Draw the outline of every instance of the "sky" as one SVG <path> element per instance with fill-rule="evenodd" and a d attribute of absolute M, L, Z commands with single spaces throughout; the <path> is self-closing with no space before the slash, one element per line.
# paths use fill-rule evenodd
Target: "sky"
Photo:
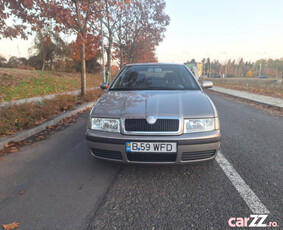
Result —
<path fill-rule="evenodd" d="M 238 60 L 239 58 L 243 57 L 245 61 L 254 61 L 258 59 L 277 58 L 283 57 L 283 0 L 183 0 L 166 0 L 166 13 L 170 16 L 171 20 L 169 25 L 165 34 L 165 38 L 157 48 L 156 52 L 159 62 L 179 63 L 183 63 L 194 58 L 197 61 L 201 61 L 205 57 L 210 57 L 211 60 L 217 59 L 223 62 L 227 61 L 229 58 Z M 28 40 L 14 39 L 4 39 L 0 40 L 0 53 L 7 58 L 14 56 L 29 57 L 28 48 L 32 46 L 32 37 Z"/>
<path fill-rule="evenodd" d="M 283 57 L 283 0 L 185 0 L 166 0 L 167 5 L 166 10 L 171 19 L 171 21 L 166 33 L 166 37 L 157 49 L 157 55 L 160 62 L 170 62 L 182 63 L 193 58 L 197 61 L 201 61 L 203 57 L 210 57 L 211 60 L 217 59 L 223 62 L 230 58 L 237 60 L 242 57 L 246 60 L 254 61 L 258 59 L 277 58 Z"/>

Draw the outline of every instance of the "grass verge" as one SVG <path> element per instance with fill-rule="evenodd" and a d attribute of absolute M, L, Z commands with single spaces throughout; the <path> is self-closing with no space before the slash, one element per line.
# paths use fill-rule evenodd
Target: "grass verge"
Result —
<path fill-rule="evenodd" d="M 6 101 L 10 101 L 32 97 L 65 92 L 70 91 L 76 90 L 80 89 L 81 81 L 80 77 L 80 73 L 69 73 L 49 71 L 30 70 L 16 69 L 0 68 L 0 102 Z M 91 88 L 97 86 L 101 83 L 101 78 L 96 74 L 87 74 L 86 80 L 87 82 L 87 88 Z"/>
<path fill-rule="evenodd" d="M 54 99 L 50 100 L 44 100 L 41 102 L 24 103 L 24 104 L 9 106 L 1 107 L 0 114 L 0 137 L 11 135 L 18 131 L 31 128 L 42 123 L 47 120 L 57 115 L 76 108 L 76 106 L 83 104 L 85 102 L 89 102 L 97 100 L 104 92 L 101 90 L 98 89 L 94 90 L 88 90 L 84 98 L 78 97 L 71 95 L 57 95 Z"/>
<path fill-rule="evenodd" d="M 283 99 L 283 80 L 269 79 L 251 79 L 239 78 L 233 79 L 229 78 L 221 79 L 214 79 L 208 78 L 210 79 L 201 79 L 203 80 L 207 80 L 212 81 L 215 86 L 216 86 L 233 89 L 237 90 L 244 91 L 261 95 L 269 96 Z"/>

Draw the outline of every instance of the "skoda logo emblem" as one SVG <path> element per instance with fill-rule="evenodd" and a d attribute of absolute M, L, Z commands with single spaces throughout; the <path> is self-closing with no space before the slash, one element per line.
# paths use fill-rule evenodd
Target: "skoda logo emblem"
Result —
<path fill-rule="evenodd" d="M 153 116 L 148 116 L 147 119 L 148 124 L 152 125 L 156 123 L 155 122 L 158 120 Z"/>

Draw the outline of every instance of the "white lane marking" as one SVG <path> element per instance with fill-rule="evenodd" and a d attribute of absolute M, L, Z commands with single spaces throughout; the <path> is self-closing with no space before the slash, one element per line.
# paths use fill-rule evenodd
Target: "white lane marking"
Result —
<path fill-rule="evenodd" d="M 268 209 L 264 206 L 260 200 L 256 195 L 240 176 L 229 162 L 220 151 L 219 151 L 216 158 L 217 163 L 218 163 L 226 175 L 227 176 L 246 203 L 252 212 L 256 214 L 268 214 L 270 213 Z"/>

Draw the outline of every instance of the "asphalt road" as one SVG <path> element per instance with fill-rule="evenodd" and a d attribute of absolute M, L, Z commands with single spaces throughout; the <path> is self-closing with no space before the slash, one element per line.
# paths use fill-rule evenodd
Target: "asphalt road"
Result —
<path fill-rule="evenodd" d="M 246 201 L 249 197 L 243 197 L 241 186 L 237 189 L 217 161 L 179 166 L 162 166 L 124 165 L 95 160 L 89 153 L 84 136 L 88 113 L 81 114 L 75 124 L 54 134 L 45 140 L 36 143 L 32 145 L 21 148 L 19 152 L 0 158 L 0 225 L 18 221 L 21 229 L 229 229 L 228 220 L 232 217 L 248 217 L 253 213 Z M 283 118 L 273 115 L 241 102 L 224 98 L 221 96 L 210 94 L 219 112 L 222 132 L 221 152 L 249 188 L 270 213 L 265 223 L 272 222 L 278 222 L 277 230 L 283 228 Z"/>

